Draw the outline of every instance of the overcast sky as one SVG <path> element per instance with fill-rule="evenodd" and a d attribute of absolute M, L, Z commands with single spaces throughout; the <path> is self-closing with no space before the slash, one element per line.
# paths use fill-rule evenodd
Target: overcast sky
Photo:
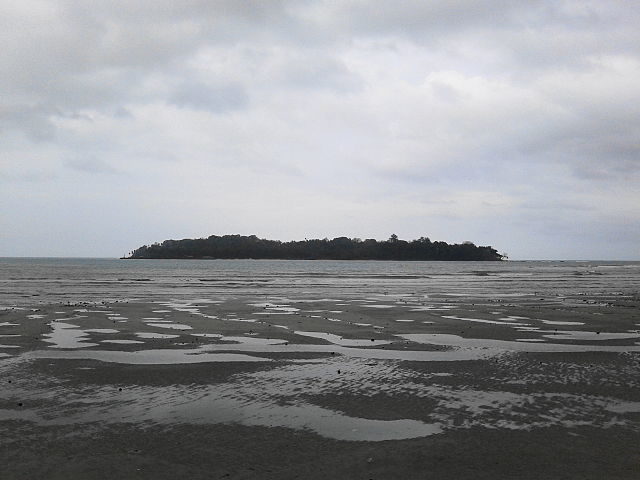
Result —
<path fill-rule="evenodd" d="M 236 233 L 285 240 L 342 236 L 385 239 L 394 233 L 404 240 L 427 236 L 434 240 L 491 245 L 515 259 L 640 259 L 640 8 L 635 0 L 374 1 L 356 0 L 120 0 L 97 2 L 82 0 L 0 0 L 0 256 L 118 256 L 153 241 Z"/>

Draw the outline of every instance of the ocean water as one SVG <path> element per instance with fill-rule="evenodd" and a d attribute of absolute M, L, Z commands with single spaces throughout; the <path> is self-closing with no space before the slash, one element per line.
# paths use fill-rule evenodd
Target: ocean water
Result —
<path fill-rule="evenodd" d="M 419 294 L 434 298 L 448 298 L 452 303 L 458 299 L 472 303 L 474 299 L 523 300 L 539 296 L 549 302 L 558 297 L 593 296 L 602 297 L 634 295 L 640 290 L 640 262 L 554 261 L 456 262 L 314 261 L 274 260 L 130 260 L 87 258 L 0 258 L 0 306 L 49 304 L 58 302 L 103 301 L 134 299 L 149 300 L 171 298 L 191 298 L 236 295 L 258 295 L 316 299 L 338 297 L 362 298 L 371 295 L 385 294 L 398 296 Z"/>

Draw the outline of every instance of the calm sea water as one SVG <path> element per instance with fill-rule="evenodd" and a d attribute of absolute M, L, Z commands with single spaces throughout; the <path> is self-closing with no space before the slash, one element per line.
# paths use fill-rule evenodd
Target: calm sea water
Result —
<path fill-rule="evenodd" d="M 0 306 L 29 305 L 65 302 L 137 299 L 150 300 L 161 298 L 196 298 L 218 296 L 250 295 L 283 296 L 294 298 L 351 298 L 384 293 L 392 295 L 421 294 L 432 297 L 464 298 L 468 301 L 477 298 L 516 298 L 588 295 L 636 295 L 640 290 L 640 262 L 539 262 L 408 262 L 340 261 L 244 260 L 144 260 L 41 258 L 0 258 Z"/>

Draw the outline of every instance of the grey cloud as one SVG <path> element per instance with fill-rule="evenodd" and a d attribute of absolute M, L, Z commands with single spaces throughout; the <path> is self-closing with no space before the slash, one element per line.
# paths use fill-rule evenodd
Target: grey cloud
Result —
<path fill-rule="evenodd" d="M 0 87 L 8 100 L 13 97 L 25 122 L 15 122 L 30 134 L 51 137 L 53 132 L 49 118 L 59 113 L 66 115 L 81 109 L 110 109 L 114 103 L 161 100 L 169 93 L 160 86 L 149 89 L 148 79 L 156 75 L 171 77 L 186 71 L 185 62 L 203 46 L 256 40 L 276 24 L 287 23 L 286 2 L 189 1 L 188 2 L 155 1 L 111 2 L 91 5 L 78 1 L 63 1 L 39 8 L 34 4 L 21 9 L 7 5 L 4 9 L 6 23 L 14 27 L 0 33 L 4 53 L 0 59 Z M 195 106 L 201 100 L 215 111 L 232 109 L 245 103 L 248 96 L 239 87 L 222 85 L 211 95 L 202 90 L 191 95 L 185 91 L 176 92 L 173 100 L 184 105 Z"/>
<path fill-rule="evenodd" d="M 113 113 L 114 117 L 124 119 L 130 119 L 132 118 L 132 114 L 130 110 L 125 107 L 121 105 L 116 105 L 113 109 Z"/>
<path fill-rule="evenodd" d="M 178 87 L 169 97 L 169 101 L 179 106 L 188 107 L 198 110 L 207 110 L 214 113 L 224 113 L 243 109 L 247 107 L 249 103 L 248 95 L 246 91 L 242 86 L 237 84 L 215 85 L 211 85 L 200 82 L 185 82 Z"/>
<path fill-rule="evenodd" d="M 419 37 L 432 36 L 440 32 L 448 32 L 475 26 L 490 27 L 498 27 L 511 16 L 524 10 L 528 12 L 538 8 L 542 2 L 501 0 L 492 2 L 455 0 L 443 0 L 428 2 L 417 0 L 402 0 L 394 2 L 379 2 L 374 9 L 366 2 L 354 0 L 334 4 L 336 17 L 345 19 L 351 26 L 374 35 L 390 33 L 397 33 Z"/>
<path fill-rule="evenodd" d="M 370 38 L 391 37 L 404 38 L 435 51 L 442 50 L 450 54 L 467 56 L 466 60 L 475 64 L 487 52 L 499 52 L 500 56 L 484 59 L 494 71 L 517 77 L 524 82 L 534 70 L 567 67 L 589 69 L 594 55 L 622 54 L 638 55 L 640 51 L 640 32 L 637 27 L 640 20 L 640 11 L 622 2 L 602 2 L 595 0 L 582 2 L 530 0 L 488 2 L 484 1 L 446 0 L 426 2 L 418 0 L 408 0 L 397 2 L 379 2 L 374 9 L 367 2 L 349 1 L 333 4 L 335 23 L 330 25 L 337 30 L 354 31 Z"/>
<path fill-rule="evenodd" d="M 85 158 L 79 159 L 68 160 L 66 163 L 67 166 L 77 171 L 85 173 L 96 174 L 118 174 L 120 171 L 105 161 L 98 158 Z"/>
<path fill-rule="evenodd" d="M 34 183 L 40 183 L 52 181 L 57 179 L 59 175 L 55 172 L 47 171 L 35 171 L 19 173 L 6 173 L 0 171 L 0 182 L 13 183 L 19 182 Z"/>
<path fill-rule="evenodd" d="M 338 92 L 355 92 L 362 88 L 364 83 L 362 79 L 356 74 L 348 69 L 343 62 L 333 59 L 325 55 L 315 55 L 309 51 L 304 51 L 295 58 L 290 59 L 283 71 L 283 79 L 288 86 L 300 87 L 310 89 L 330 90 Z"/>
<path fill-rule="evenodd" d="M 17 130 L 24 133 L 26 136 L 36 142 L 46 141 L 54 138 L 55 134 L 55 128 L 49 119 L 54 112 L 53 110 L 44 106 L 25 105 L 15 104 L 0 104 L 0 135 L 10 130 Z"/>

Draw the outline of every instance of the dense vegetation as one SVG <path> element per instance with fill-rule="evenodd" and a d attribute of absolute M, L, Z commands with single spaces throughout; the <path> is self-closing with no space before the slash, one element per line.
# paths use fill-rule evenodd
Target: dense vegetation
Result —
<path fill-rule="evenodd" d="M 352 260 L 471 260 L 494 261 L 501 260 L 505 257 L 489 246 L 477 246 L 470 242 L 459 244 L 450 244 L 439 241 L 433 242 L 428 238 L 423 237 L 412 241 L 404 241 L 393 235 L 386 241 L 341 237 L 331 239 L 317 239 L 285 242 L 262 239 L 255 236 L 226 235 L 197 239 L 169 240 L 147 246 L 143 246 L 130 253 L 128 258 L 139 259 L 315 259 Z"/>

